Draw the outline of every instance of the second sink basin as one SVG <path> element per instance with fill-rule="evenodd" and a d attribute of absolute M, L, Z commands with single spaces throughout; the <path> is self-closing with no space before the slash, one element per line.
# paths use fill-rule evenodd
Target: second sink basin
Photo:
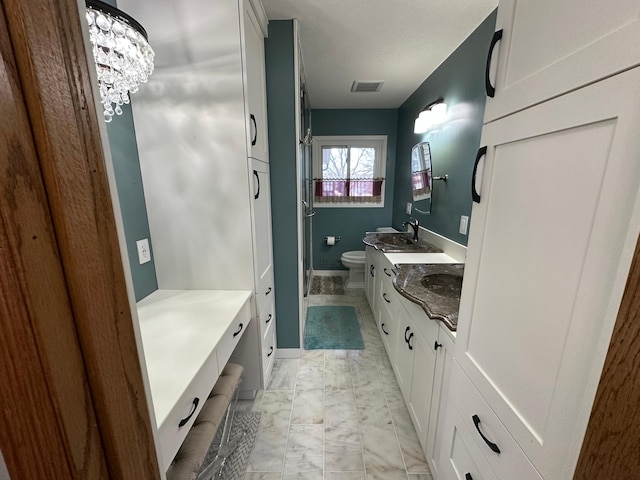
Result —
<path fill-rule="evenodd" d="M 413 242 L 412 238 L 404 234 L 389 234 L 387 235 L 379 236 L 378 241 L 385 244 L 397 246 L 410 245 L 415 245 L 415 242 Z"/>
<path fill-rule="evenodd" d="M 421 284 L 430 291 L 435 294 L 446 297 L 459 297 L 461 292 L 463 276 L 446 273 L 435 273 L 426 275 L 421 279 Z"/>

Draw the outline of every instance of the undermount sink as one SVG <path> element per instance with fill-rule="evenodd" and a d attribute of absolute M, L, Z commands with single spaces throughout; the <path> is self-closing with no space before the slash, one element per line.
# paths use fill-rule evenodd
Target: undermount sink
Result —
<path fill-rule="evenodd" d="M 415 243 L 412 238 L 404 234 L 386 234 L 388 235 L 379 236 L 378 239 L 379 242 L 382 243 L 395 246 L 414 245 Z"/>
<path fill-rule="evenodd" d="M 463 276 L 446 273 L 435 273 L 433 274 L 426 275 L 421 279 L 421 284 L 431 292 L 438 295 L 446 297 L 459 297 L 461 292 Z"/>

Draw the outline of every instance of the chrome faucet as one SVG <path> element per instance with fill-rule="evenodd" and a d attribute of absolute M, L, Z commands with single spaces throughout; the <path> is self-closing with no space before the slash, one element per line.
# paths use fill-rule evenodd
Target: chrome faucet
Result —
<path fill-rule="evenodd" d="M 414 233 L 413 238 L 413 242 L 416 243 L 418 242 L 419 224 L 418 220 L 414 218 L 410 218 L 410 219 L 402 224 L 403 227 L 410 225 L 413 229 Z"/>

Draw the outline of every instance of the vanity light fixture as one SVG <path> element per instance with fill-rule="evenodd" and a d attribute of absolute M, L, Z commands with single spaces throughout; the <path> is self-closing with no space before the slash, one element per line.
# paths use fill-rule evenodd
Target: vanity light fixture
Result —
<path fill-rule="evenodd" d="M 135 93 L 141 83 L 146 83 L 153 70 L 154 53 L 147 40 L 147 34 L 144 28 L 134 18 L 105 2 L 98 0 L 86 0 L 86 18 L 89 25 L 90 40 L 97 72 L 101 102 L 104 108 L 104 117 L 106 122 L 110 122 L 115 114 L 122 114 L 121 105 L 129 103 L 129 93 Z"/>
<path fill-rule="evenodd" d="M 444 122 L 446 118 L 447 107 L 442 98 L 439 99 L 426 106 L 416 119 L 414 123 L 414 133 L 419 134 L 427 132 L 431 127 L 440 124 Z"/>

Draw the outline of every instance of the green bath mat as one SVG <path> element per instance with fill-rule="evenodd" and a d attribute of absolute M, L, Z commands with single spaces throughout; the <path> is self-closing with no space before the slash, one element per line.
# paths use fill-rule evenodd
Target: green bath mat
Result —
<path fill-rule="evenodd" d="M 354 307 L 344 306 L 309 306 L 307 312 L 307 316 L 305 329 L 304 346 L 306 350 L 323 349 L 364 349 L 364 345 L 359 326 L 356 313 Z"/>

